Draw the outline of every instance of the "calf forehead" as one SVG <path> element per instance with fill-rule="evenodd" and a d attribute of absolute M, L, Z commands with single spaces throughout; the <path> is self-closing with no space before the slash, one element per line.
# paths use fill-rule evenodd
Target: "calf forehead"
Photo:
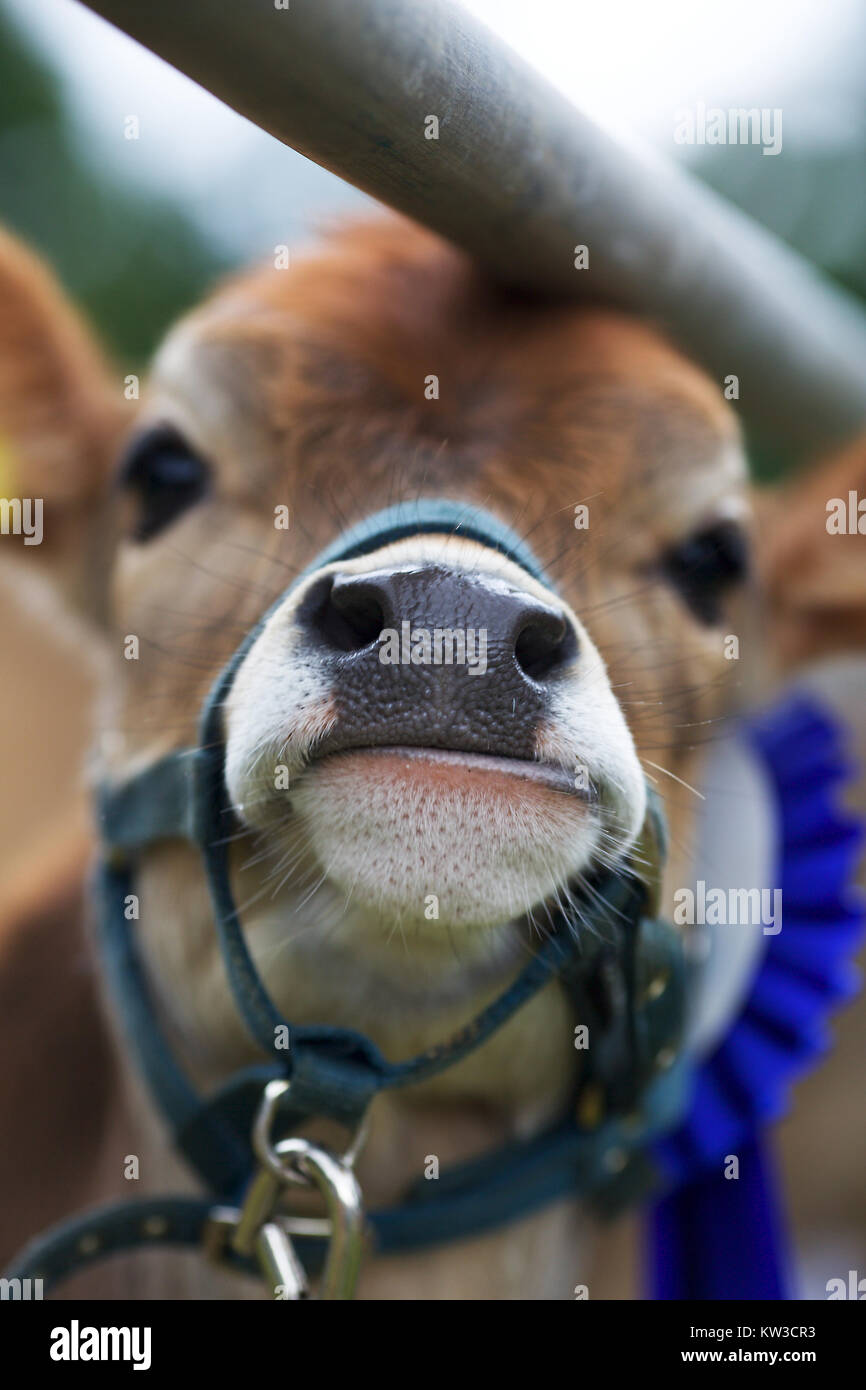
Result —
<path fill-rule="evenodd" d="M 277 480 L 288 462 L 309 470 L 348 452 L 356 469 L 398 468 L 409 485 L 425 477 L 435 484 L 456 474 L 469 483 L 493 459 L 499 469 L 545 468 L 547 475 L 604 472 L 607 483 L 682 469 L 712 458 L 735 437 L 734 423 L 718 389 L 650 328 L 613 311 L 536 304 L 494 289 L 459 253 L 416 229 L 390 225 L 342 237 L 288 271 L 259 271 L 241 278 L 222 291 L 170 338 L 156 364 L 155 385 L 183 403 L 212 438 L 201 441 L 245 453 L 253 443 Z"/>

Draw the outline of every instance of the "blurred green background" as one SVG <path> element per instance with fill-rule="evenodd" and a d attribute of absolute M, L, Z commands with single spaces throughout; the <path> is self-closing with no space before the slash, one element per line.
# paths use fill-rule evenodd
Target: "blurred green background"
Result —
<path fill-rule="evenodd" d="M 106 344 L 123 360 L 141 363 L 173 317 L 196 300 L 229 261 L 205 242 L 195 224 L 170 199 L 147 196 L 101 170 L 83 143 L 72 135 L 57 75 L 5 8 L 0 9 L 0 214 L 4 222 L 44 255 L 96 324 Z"/>

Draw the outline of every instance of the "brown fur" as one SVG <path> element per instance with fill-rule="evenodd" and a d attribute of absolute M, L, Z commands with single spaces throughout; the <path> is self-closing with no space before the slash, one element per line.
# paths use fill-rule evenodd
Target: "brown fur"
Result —
<path fill-rule="evenodd" d="M 117 1065 L 99 997 L 99 986 L 85 932 L 85 890 L 81 871 L 91 851 L 90 837 L 82 830 L 52 846 L 43 846 L 38 861 L 24 867 L 13 884 L 5 889 L 0 931 L 0 1010 L 4 1035 L 4 1064 L 0 1070 L 0 1113 L 3 1117 L 4 1142 L 0 1148 L 0 1181 L 9 1197 L 4 1201 L 2 1227 L 4 1261 L 40 1229 L 97 1195 L 93 1173 L 117 1095 Z"/>

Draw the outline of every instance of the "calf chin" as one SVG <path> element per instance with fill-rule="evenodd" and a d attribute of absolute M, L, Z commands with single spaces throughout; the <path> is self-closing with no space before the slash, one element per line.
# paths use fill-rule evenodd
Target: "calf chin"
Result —
<path fill-rule="evenodd" d="M 291 802 L 304 826 L 314 855 L 327 869 L 329 881 L 348 899 L 380 913 L 385 922 L 434 934 L 448 928 L 492 927 L 533 909 L 564 888 L 570 875 L 590 861 L 601 834 L 592 809 L 576 796 L 510 770 L 508 760 L 461 755 L 435 757 L 426 750 L 406 749 L 329 756 L 304 777 Z"/>

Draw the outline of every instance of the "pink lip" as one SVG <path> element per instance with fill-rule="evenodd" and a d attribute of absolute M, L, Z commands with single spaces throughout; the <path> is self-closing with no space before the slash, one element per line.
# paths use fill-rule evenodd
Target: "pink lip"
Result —
<path fill-rule="evenodd" d="M 442 766 L 450 766 L 469 772 L 502 774 L 571 795 L 592 803 L 596 798 L 592 792 L 576 788 L 574 778 L 563 768 L 544 763 L 492 755 L 416 746 L 367 746 L 340 750 L 321 759 L 322 766 L 335 758 L 354 757 L 398 759 L 407 763 L 418 762 Z"/>

